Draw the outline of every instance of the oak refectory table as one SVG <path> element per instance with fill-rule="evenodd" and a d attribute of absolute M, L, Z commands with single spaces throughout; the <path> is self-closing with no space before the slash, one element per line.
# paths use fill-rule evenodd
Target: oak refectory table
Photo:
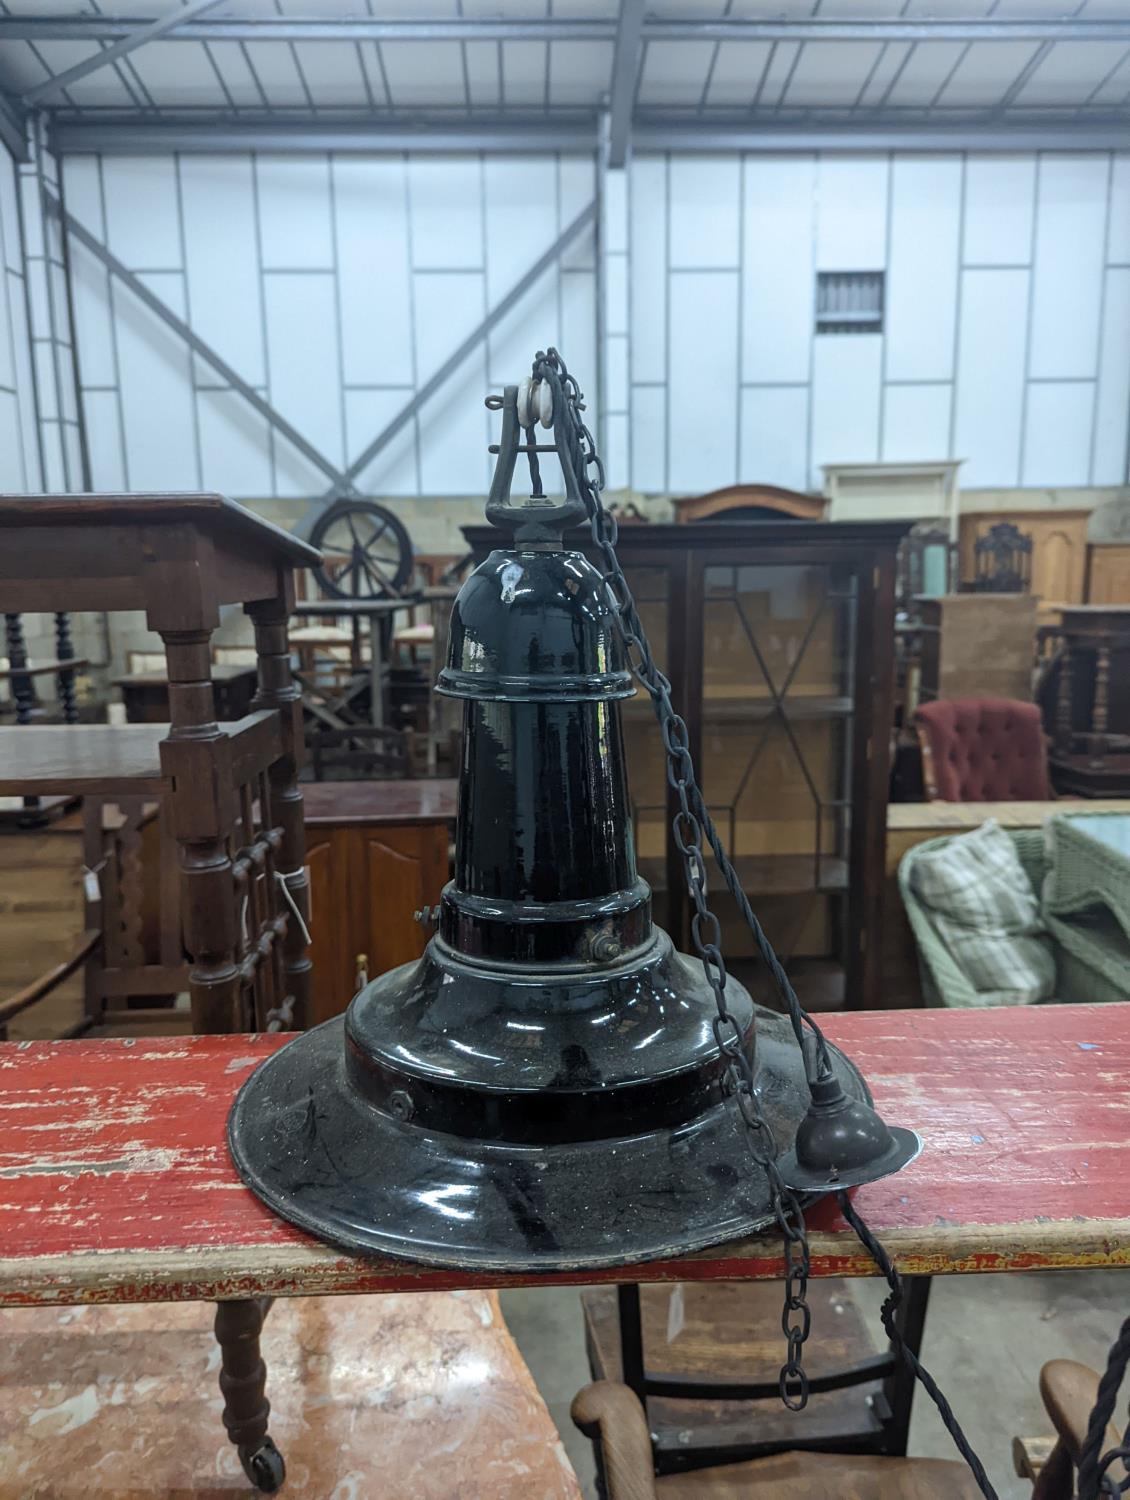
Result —
<path fill-rule="evenodd" d="M 227 1155 L 224 1124 L 235 1093 L 256 1064 L 288 1039 L 278 1034 L 0 1044 L 0 1306 L 193 1300 L 237 1302 L 249 1320 L 239 1344 L 224 1348 L 225 1426 L 240 1447 L 265 1439 L 268 1415 L 255 1312 L 259 1298 L 498 1286 L 505 1279 L 341 1253 L 282 1223 L 239 1184 Z M 1130 1005 L 1034 1007 L 983 1011 L 912 1010 L 845 1013 L 824 1018 L 825 1031 L 861 1066 L 887 1119 L 919 1129 L 925 1150 L 905 1172 L 859 1190 L 856 1202 L 903 1273 L 911 1275 L 1130 1265 Z M 774 1237 L 756 1237 L 646 1266 L 509 1278 L 509 1284 L 769 1279 L 780 1277 L 780 1246 Z M 873 1275 L 875 1269 L 829 1200 L 809 1214 L 813 1274 L 820 1277 Z"/>

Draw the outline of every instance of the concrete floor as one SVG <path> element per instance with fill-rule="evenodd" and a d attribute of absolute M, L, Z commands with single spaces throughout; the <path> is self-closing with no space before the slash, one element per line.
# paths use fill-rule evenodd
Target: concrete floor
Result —
<path fill-rule="evenodd" d="M 970 1440 L 984 1462 L 1002 1500 L 1029 1500 L 1031 1485 L 1014 1477 L 1011 1461 L 1012 1436 L 1051 1435 L 1036 1388 L 1040 1366 L 1053 1357 L 1072 1357 L 1101 1370 L 1121 1322 L 1130 1314 L 1130 1269 L 939 1277 L 933 1284 L 922 1358 L 948 1397 Z M 589 1378 L 577 1288 L 544 1288 L 502 1292 L 504 1316 L 540 1388 L 589 1500 L 596 1495 L 590 1445 L 573 1427 L 568 1415 L 571 1398 Z M 908 1448 L 912 1455 L 953 1457 L 952 1443 L 926 1394 L 918 1389 Z M 883 1288 L 878 1282 L 854 1282 L 853 1294 L 876 1315 Z M 1121 1392 L 1120 1411 L 1130 1402 L 1130 1390 Z"/>

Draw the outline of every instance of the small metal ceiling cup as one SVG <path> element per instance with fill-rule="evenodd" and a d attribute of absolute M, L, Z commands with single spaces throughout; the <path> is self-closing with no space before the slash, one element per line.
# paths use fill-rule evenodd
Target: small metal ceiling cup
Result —
<path fill-rule="evenodd" d="M 796 1132 L 794 1145 L 777 1161 L 784 1183 L 799 1193 L 824 1193 L 858 1186 L 897 1172 L 914 1160 L 922 1149 L 921 1137 L 909 1129 L 888 1126 L 871 1105 L 845 1092 L 836 1073 L 826 1070 L 811 1083 L 811 1103 Z"/>
<path fill-rule="evenodd" d="M 776 1224 L 778 1197 L 751 1153 L 729 1060 L 718 1043 L 716 998 L 702 962 L 681 955 L 651 917 L 651 891 L 637 873 L 619 703 L 635 691 L 616 602 L 602 574 L 563 537 L 587 513 L 560 404 L 526 388 L 522 427 L 515 385 L 490 404 L 504 415 L 498 467 L 486 513 L 500 530 L 499 545 L 467 579 L 453 604 L 449 654 L 437 690 L 462 702 L 464 716 L 454 875 L 442 893 L 436 929 L 422 958 L 376 978 L 355 995 L 345 1014 L 293 1039 L 259 1066 L 240 1090 L 229 1120 L 230 1153 L 242 1178 L 279 1216 L 337 1245 L 436 1265 L 493 1272 L 590 1269 L 674 1256 Z M 725 989 L 727 1010 L 768 1134 L 786 1150 L 814 1119 L 815 1143 L 801 1139 L 798 1170 L 823 1167 L 807 1196 L 854 1183 L 854 1164 L 819 1139 L 826 1120 L 873 1120 L 867 1086 L 849 1059 L 827 1044 L 814 1100 L 790 1020 L 757 1006 L 731 975 Z M 532 504 L 511 506 L 510 485 L 518 450 L 531 454 L 535 417 L 551 421 L 562 466 L 565 498 L 544 497 L 534 464 Z M 866 1178 L 889 1148 L 875 1131 Z M 828 1181 L 829 1149 L 841 1176 Z"/>

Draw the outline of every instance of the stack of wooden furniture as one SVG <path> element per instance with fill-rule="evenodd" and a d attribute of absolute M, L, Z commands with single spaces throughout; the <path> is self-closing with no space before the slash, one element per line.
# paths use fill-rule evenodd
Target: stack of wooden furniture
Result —
<path fill-rule="evenodd" d="M 120 806 L 124 825 L 137 835 L 148 804 L 165 807 L 179 856 L 180 922 L 162 931 L 157 965 L 126 964 L 147 971 L 117 980 L 98 999 L 167 991 L 183 986 L 182 937 L 189 963 L 188 983 L 194 1031 L 217 1032 L 305 1025 L 310 978 L 303 814 L 297 776 L 302 744 L 300 699 L 291 677 L 286 625 L 293 598 L 292 570 L 318 562 L 316 551 L 218 495 L 0 496 L 0 606 L 5 612 L 142 610 L 165 644 L 170 723 L 0 728 L 0 794 L 24 796 L 58 793 Z M 252 713 L 222 725 L 215 714 L 210 643 L 222 605 L 240 603 L 254 622 L 259 684 Z M 105 883 L 100 891 L 105 968 L 114 968 L 114 942 L 124 929 L 127 955 L 139 956 L 132 919 L 113 918 L 114 894 Z M 104 879 L 103 850 L 87 840 L 90 875 Z M 103 1025 L 114 1018 L 104 1003 L 88 1022 Z M 104 932 L 108 913 L 116 929 L 108 942 Z M 10 1002 L 0 1019 L 12 1019 Z"/>
<path fill-rule="evenodd" d="M 1059 644 L 1057 657 L 1046 679 L 1045 719 L 1052 733 L 1053 746 L 1050 761 L 1053 784 L 1058 792 L 1090 797 L 1130 796 L 1130 606 L 1094 605 L 1064 608 L 1055 634 Z"/>
<path fill-rule="evenodd" d="M 718 521 L 702 524 L 625 526 L 617 547 L 658 662 L 672 682 L 673 702 L 688 724 L 691 752 L 711 811 L 752 902 L 783 959 L 801 999 L 810 1009 L 869 1008 L 882 1004 L 878 972 L 893 676 L 895 554 L 909 523 L 874 522 Z M 622 705 L 639 869 L 652 888 L 657 919 L 682 949 L 689 947 L 691 909 L 670 824 L 678 805 L 667 781 L 663 747 L 651 704 L 642 694 Z M 767 1003 L 774 1000 L 739 912 L 710 864 L 713 903 L 722 923 L 727 965 Z M 472 527 L 465 534 L 480 558 L 500 542 L 497 530 Z"/>

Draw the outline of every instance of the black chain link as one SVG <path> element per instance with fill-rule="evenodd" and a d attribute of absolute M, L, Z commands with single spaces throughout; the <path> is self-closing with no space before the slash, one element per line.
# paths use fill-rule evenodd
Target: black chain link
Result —
<path fill-rule="evenodd" d="M 682 858 L 687 890 L 694 908 L 691 926 L 692 941 L 715 1001 L 714 1035 L 725 1062 L 725 1090 L 736 1100 L 751 1157 L 767 1178 L 773 1214 L 784 1240 L 785 1296 L 781 1322 L 787 1346 L 779 1377 L 780 1398 L 789 1410 L 802 1411 L 808 1402 L 808 1380 L 803 1365 L 803 1349 L 811 1329 L 811 1311 L 806 1300 L 810 1260 L 803 1209 L 794 1191 L 783 1181 L 777 1165 L 778 1148 L 771 1127 L 761 1110 L 751 1066 L 743 1048 L 740 1024 L 728 1007 L 726 996 L 727 972 L 721 949 L 721 926 L 708 901 L 704 841 L 709 845 L 785 1001 L 798 1040 L 803 1046 L 805 1026 L 812 1033 L 822 1065 L 828 1065 L 823 1036 L 804 1012 L 746 898 L 711 819 L 695 777 L 687 725 L 671 704 L 671 683 L 656 664 L 629 585 L 617 557 L 618 524 L 600 502 L 606 476 L 592 436 L 582 418 L 583 396 L 556 349 L 535 356 L 532 377 L 549 383 L 557 412 L 563 400 L 572 444 L 571 461 L 596 549 L 604 564 L 603 577 L 619 616 L 629 667 L 653 700 L 667 757 L 667 779 L 680 804 L 673 820 L 673 837 Z"/>

